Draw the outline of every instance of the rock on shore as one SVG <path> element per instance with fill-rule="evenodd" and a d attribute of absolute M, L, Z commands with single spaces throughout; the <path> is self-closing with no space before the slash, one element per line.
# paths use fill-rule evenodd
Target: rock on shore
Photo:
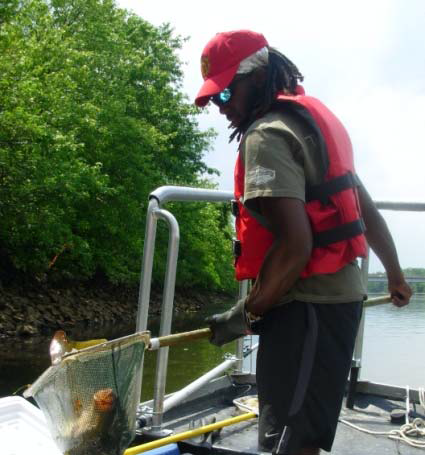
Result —
<path fill-rule="evenodd" d="M 118 324 L 136 318 L 138 297 L 138 287 L 132 288 L 108 284 L 76 283 L 59 286 L 50 286 L 46 284 L 35 284 L 29 285 L 12 285 L 0 288 L 0 337 L 27 337 L 52 334 L 59 328 L 66 329 L 82 324 L 91 325 Z M 233 298 L 227 294 L 207 293 L 191 290 L 176 290 L 174 312 L 185 312 L 198 311 L 206 302 L 221 303 L 228 302 Z M 150 313 L 159 314 L 162 301 L 162 293 L 154 288 L 151 291 Z"/>

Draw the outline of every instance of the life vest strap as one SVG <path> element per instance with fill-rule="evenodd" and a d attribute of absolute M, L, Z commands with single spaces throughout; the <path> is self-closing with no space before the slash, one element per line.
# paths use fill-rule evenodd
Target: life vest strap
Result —
<path fill-rule="evenodd" d="M 321 184 L 314 185 L 306 187 L 306 202 L 309 202 L 313 200 L 317 200 L 321 201 L 325 205 L 327 205 L 329 201 L 329 196 L 343 191 L 350 188 L 354 188 L 360 186 L 360 181 L 357 175 L 347 172 L 347 173 L 329 180 Z"/>
<path fill-rule="evenodd" d="M 327 230 L 317 233 L 313 233 L 313 239 L 314 247 L 324 247 L 330 244 L 355 237 L 364 233 L 366 229 L 363 219 L 360 218 L 352 222 L 346 223 L 335 228 Z M 242 245 L 240 241 L 236 239 L 232 239 L 232 248 L 234 257 L 237 258 L 242 255 Z"/>
<path fill-rule="evenodd" d="M 360 218 L 356 220 L 348 223 L 346 223 L 334 228 L 317 233 L 317 232 L 313 234 L 313 241 L 315 247 L 323 247 L 328 245 L 334 243 L 352 238 L 362 234 L 366 231 L 366 228 L 363 220 Z"/>

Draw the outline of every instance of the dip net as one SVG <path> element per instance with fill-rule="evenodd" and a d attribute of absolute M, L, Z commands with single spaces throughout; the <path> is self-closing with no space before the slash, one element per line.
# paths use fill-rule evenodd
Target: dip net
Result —
<path fill-rule="evenodd" d="M 59 363 L 48 368 L 25 393 L 26 397 L 33 396 L 38 405 L 43 412 L 54 440 L 65 455 L 121 455 L 135 436 L 136 412 L 140 400 L 141 384 L 141 368 L 145 347 L 149 340 L 149 332 L 142 332 L 64 355 Z"/>

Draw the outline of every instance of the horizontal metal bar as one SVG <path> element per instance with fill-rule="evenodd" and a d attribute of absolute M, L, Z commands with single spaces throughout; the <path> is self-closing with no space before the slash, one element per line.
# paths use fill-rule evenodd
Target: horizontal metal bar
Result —
<path fill-rule="evenodd" d="M 375 204 L 378 209 L 386 210 L 401 211 L 425 211 L 425 203 L 419 202 L 401 202 L 379 201 L 375 201 Z"/>
<path fill-rule="evenodd" d="M 219 376 L 237 363 L 239 359 L 235 356 L 232 356 L 223 362 L 179 391 L 176 392 L 164 401 L 164 413 L 184 400 L 213 379 Z M 243 357 L 247 357 L 253 352 L 258 349 L 259 344 L 257 343 L 252 346 L 243 353 Z"/>
<path fill-rule="evenodd" d="M 171 394 L 166 398 L 163 404 L 163 412 L 166 412 L 180 403 L 190 397 L 193 398 L 194 394 L 207 384 L 212 384 L 212 380 L 220 376 L 227 370 L 234 366 L 239 360 L 236 356 L 230 356 L 230 357 L 203 375 L 199 377 L 194 381 L 186 386 L 182 389 Z M 142 415 L 147 425 L 151 425 L 153 419 L 152 410 L 147 411 L 145 410 Z M 258 349 L 259 344 L 257 343 L 243 352 L 243 357 L 247 357 L 253 352 Z M 244 375 L 239 375 L 234 379 L 238 382 Z M 143 403 L 148 408 L 152 406 L 152 402 Z M 213 393 L 214 388 L 211 388 L 208 393 Z M 206 331 L 202 329 L 197 332 Z"/>
<path fill-rule="evenodd" d="M 167 186 L 161 186 L 149 194 L 149 199 L 155 198 L 159 203 L 160 205 L 170 201 L 193 201 L 216 202 L 227 202 L 233 199 L 234 195 L 232 191 L 225 191 L 219 190 L 198 188 L 179 186 Z M 400 211 L 425 211 L 425 202 L 405 202 L 383 201 L 374 201 L 378 209 Z"/>
<path fill-rule="evenodd" d="M 160 205 L 170 201 L 193 201 L 216 202 L 230 202 L 234 197 L 234 193 L 230 191 L 224 191 L 209 189 L 173 186 L 163 186 L 156 189 L 149 195 L 149 199 L 156 198 Z"/>
<path fill-rule="evenodd" d="M 219 376 L 234 365 L 238 359 L 235 357 L 231 357 L 223 362 L 194 381 L 182 389 L 176 392 L 171 396 L 164 401 L 164 412 L 168 412 L 167 411 L 183 401 L 187 398 L 193 393 L 198 390 L 203 386 L 208 383 L 213 379 Z"/>
<path fill-rule="evenodd" d="M 149 199 L 154 198 L 158 200 L 159 204 L 164 204 L 170 201 L 193 201 L 216 202 L 227 202 L 234 198 L 234 195 L 232 191 L 226 191 L 210 189 L 197 188 L 178 186 L 170 186 L 166 185 L 156 189 L 149 195 Z M 425 211 L 425 202 L 405 202 L 383 201 L 374 201 L 378 209 L 386 210 L 405 211 Z"/>

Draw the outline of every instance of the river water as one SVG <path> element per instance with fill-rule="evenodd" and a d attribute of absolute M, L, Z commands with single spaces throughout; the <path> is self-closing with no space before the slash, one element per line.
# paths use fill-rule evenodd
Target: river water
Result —
<path fill-rule="evenodd" d="M 425 345 L 425 294 L 414 298 L 408 307 L 399 309 L 389 304 L 366 309 L 365 329 L 361 378 L 376 382 L 413 387 L 425 387 L 425 373 L 423 349 Z M 23 340 L 0 340 L 0 397 L 10 395 L 22 387 L 32 382 L 49 366 L 48 347 L 50 339 L 46 338 Z M 167 388 L 167 393 L 179 389 L 222 361 L 225 354 L 233 349 L 233 345 L 228 345 L 223 348 L 214 347 L 206 341 L 198 341 L 191 344 L 170 348 Z M 225 308 L 209 308 L 207 314 L 191 313 L 176 317 L 173 323 L 173 332 L 192 330 L 206 326 L 203 321 L 206 316 Z M 112 338 L 129 334 L 134 330 L 134 321 L 126 327 L 103 328 L 89 331 L 80 329 L 70 334 L 75 339 L 85 339 L 101 337 Z M 146 352 L 145 359 L 142 399 L 152 398 L 155 371 L 156 353 Z M 158 332 L 158 320 L 151 320 L 149 327 L 154 337 Z"/>
<path fill-rule="evenodd" d="M 362 364 L 361 379 L 402 386 L 408 385 L 415 388 L 420 387 L 425 387 L 425 357 L 424 353 L 425 341 L 425 295 L 419 295 L 414 297 L 408 307 L 398 308 L 391 304 L 384 305 L 368 308 L 365 315 L 365 327 Z"/>

